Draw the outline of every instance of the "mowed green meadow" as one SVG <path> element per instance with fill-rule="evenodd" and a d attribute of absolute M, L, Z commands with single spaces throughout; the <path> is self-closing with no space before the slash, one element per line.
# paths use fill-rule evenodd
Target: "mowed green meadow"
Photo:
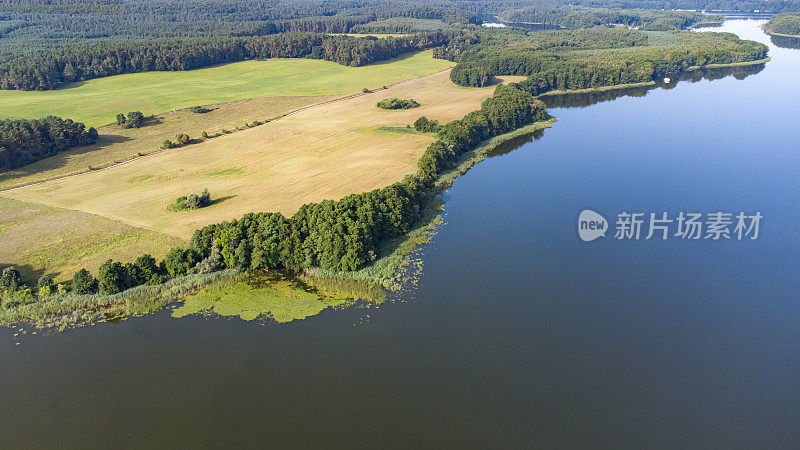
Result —
<path fill-rule="evenodd" d="M 96 127 L 113 122 L 117 113 L 139 110 L 148 115 L 191 106 L 227 102 L 257 97 L 278 96 L 310 96 L 355 93 L 365 88 L 374 89 L 408 79 L 427 75 L 451 67 L 453 62 L 433 58 L 429 50 L 362 67 L 348 67 L 329 61 L 306 59 L 274 59 L 259 61 L 245 61 L 189 71 L 171 72 L 154 72 L 120 75 L 74 83 L 52 91 L 0 91 L 0 118 L 35 118 L 52 115 L 68 118 Z"/>

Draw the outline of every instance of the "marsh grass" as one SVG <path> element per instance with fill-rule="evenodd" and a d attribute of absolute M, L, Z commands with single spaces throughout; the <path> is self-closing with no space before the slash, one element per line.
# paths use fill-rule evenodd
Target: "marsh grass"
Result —
<path fill-rule="evenodd" d="M 347 283 L 331 283 L 326 280 L 314 280 L 313 286 L 308 277 L 298 277 L 293 274 L 276 271 L 252 271 L 223 279 L 213 283 L 185 300 L 184 304 L 172 311 L 173 317 L 180 318 L 193 314 L 214 315 L 226 317 L 237 317 L 245 321 L 262 320 L 283 323 L 304 319 L 318 314 L 327 308 L 347 306 L 366 295 L 378 295 L 353 282 Z"/>
<path fill-rule="evenodd" d="M 9 325 L 24 322 L 29 322 L 39 328 L 52 328 L 60 330 L 101 321 L 113 320 L 128 317 L 134 317 L 160 310 L 168 303 L 178 301 L 196 292 L 201 288 L 215 281 L 231 277 L 239 273 L 235 268 L 214 273 L 190 275 L 172 279 L 163 284 L 154 286 L 140 286 L 112 295 L 77 295 L 69 293 L 59 293 L 38 301 L 34 301 L 11 294 L 4 295 L 0 308 L 0 325 Z"/>

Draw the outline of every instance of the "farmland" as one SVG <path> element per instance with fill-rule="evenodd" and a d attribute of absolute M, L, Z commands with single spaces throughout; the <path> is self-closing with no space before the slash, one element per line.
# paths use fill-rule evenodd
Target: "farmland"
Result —
<path fill-rule="evenodd" d="M 118 221 L 83 212 L 0 198 L 0 265 L 16 265 L 27 279 L 35 281 L 43 273 L 55 274 L 58 280 L 70 279 L 73 273 L 83 267 L 96 271 L 98 266 L 111 256 L 124 259 L 131 259 L 146 252 L 162 258 L 170 247 L 182 243 L 180 239 L 122 223 Z"/>
<path fill-rule="evenodd" d="M 273 122 L 189 146 L 141 158 L 124 165 L 1 193 L 6 197 L 97 214 L 135 226 L 187 239 L 194 230 L 204 225 L 234 218 L 251 211 L 275 211 L 292 215 L 302 204 L 383 187 L 416 170 L 417 160 L 435 137 L 431 134 L 408 132 L 406 126 L 422 115 L 444 122 L 459 118 L 479 107 L 482 100 L 490 96 L 495 87 L 467 88 L 454 85 L 446 71 L 400 83 L 385 90 L 313 107 Z M 175 198 L 207 187 L 217 201 L 213 206 L 195 211 L 173 212 L 166 209 Z M 382 110 L 375 107 L 378 101 L 388 97 L 413 98 L 422 105 L 412 110 Z"/>
<path fill-rule="evenodd" d="M 407 79 L 427 75 L 453 66 L 451 62 L 431 58 L 431 51 L 424 51 L 363 67 L 348 67 L 328 61 L 308 59 L 273 59 L 261 61 L 245 61 L 196 70 L 177 72 L 150 72 L 113 76 L 76 83 L 51 91 L 0 91 L 0 117 L 23 118 L 35 118 L 50 115 L 65 117 L 97 127 L 112 122 L 116 113 L 139 110 L 149 115 L 192 106 L 228 102 L 258 97 L 279 96 L 311 96 L 345 94 L 359 91 L 365 88 L 373 89 Z"/>
<path fill-rule="evenodd" d="M 340 96 L 289 96 L 256 98 L 227 103 L 206 106 L 209 112 L 198 114 L 185 109 L 157 114 L 148 120 L 146 126 L 139 128 L 124 128 L 115 124 L 99 127 L 100 138 L 96 144 L 89 146 L 76 148 L 34 163 L 16 170 L 0 173 L 0 189 L 27 184 L 75 173 L 104 167 L 114 163 L 157 151 L 165 139 L 173 139 L 177 133 L 185 133 L 193 137 L 198 137 L 204 132 L 211 134 L 219 133 L 223 130 L 232 130 L 254 121 L 275 117 L 305 106 L 331 100 Z"/>
<path fill-rule="evenodd" d="M 289 213 L 305 202 L 381 187 L 414 170 L 416 159 L 433 137 L 425 135 L 387 131 L 380 126 L 404 127 L 423 113 L 442 120 L 454 119 L 479 106 L 480 101 L 491 94 L 492 89 L 466 89 L 451 84 L 443 70 L 453 63 L 433 59 L 429 51 L 379 64 L 354 69 L 318 60 L 275 60 L 231 64 L 200 71 L 134 74 L 92 80 L 81 85 L 49 92 L 0 92 L 0 111 L 29 116 L 53 113 L 84 120 L 94 115 L 98 123 L 107 123 L 119 111 L 138 109 L 154 114 L 141 129 L 126 129 L 115 124 L 99 126 L 100 138 L 96 145 L 76 148 L 0 176 L 1 190 L 82 172 L 88 173 L 0 194 L 0 234 L 5 242 L 0 248 L 0 266 L 17 265 L 30 282 L 46 272 L 65 280 L 83 266 L 93 272 L 108 258 L 130 260 L 145 252 L 161 259 L 170 247 L 182 245 L 196 227 L 253 210 L 278 210 Z M 217 203 L 201 211 L 171 212 L 166 208 L 176 197 L 208 187 Z M 425 107 L 414 113 L 382 111 L 374 106 L 379 99 L 402 94 L 425 99 Z M 183 132 L 197 138 L 204 132 L 212 134 L 241 130 L 187 147 L 144 157 L 139 156 L 158 151 L 162 141 Z M 277 117 L 311 105 L 310 109 L 256 128 L 245 129 L 245 124 Z M 380 88 L 376 93 L 342 101 L 343 94 L 359 93 L 363 87 Z M 211 90 L 197 87 L 210 71 L 218 82 Z M 372 175 L 363 177 L 340 177 L 352 167 Z M 176 107 L 206 105 L 209 111 L 200 114 Z M 112 169 L 96 170 L 133 157 L 138 160 Z M 383 91 L 381 86 L 414 79 Z M 59 190 L 59 199 L 46 197 Z M 252 74 L 253 65 L 262 72 Z"/>

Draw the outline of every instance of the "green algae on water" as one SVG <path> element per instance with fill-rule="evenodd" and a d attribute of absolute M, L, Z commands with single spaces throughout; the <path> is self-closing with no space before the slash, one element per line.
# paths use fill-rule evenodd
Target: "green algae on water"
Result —
<path fill-rule="evenodd" d="M 228 317 L 238 317 L 249 322 L 258 318 L 269 318 L 278 323 L 286 323 L 316 315 L 327 308 L 345 305 L 350 301 L 342 298 L 334 298 L 321 295 L 298 280 L 279 275 L 264 274 L 253 276 L 244 276 L 208 287 L 189 298 L 179 307 L 172 311 L 172 316 L 178 318 L 193 314 L 212 314 Z"/>

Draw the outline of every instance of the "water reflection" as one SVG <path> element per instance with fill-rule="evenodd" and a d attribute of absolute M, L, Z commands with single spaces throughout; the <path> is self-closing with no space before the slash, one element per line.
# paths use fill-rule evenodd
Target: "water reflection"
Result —
<path fill-rule="evenodd" d="M 540 129 L 528 134 L 521 135 L 508 140 L 502 143 L 487 153 L 486 156 L 490 158 L 505 155 L 519 148 L 523 145 L 540 139 L 544 135 L 544 130 Z"/>
<path fill-rule="evenodd" d="M 800 49 L 800 37 L 781 36 L 775 35 L 770 35 L 770 39 L 773 44 L 781 48 L 794 49 Z"/>
<path fill-rule="evenodd" d="M 599 103 L 614 100 L 621 97 L 644 97 L 650 91 L 657 88 L 670 89 L 676 87 L 679 82 L 688 82 L 693 83 L 705 80 L 717 80 L 731 76 L 739 80 L 758 73 L 765 69 L 765 63 L 756 65 L 732 67 L 704 68 L 674 76 L 669 83 L 659 82 L 651 85 L 617 89 L 555 94 L 546 94 L 539 97 L 551 108 L 564 108 L 585 107 Z"/>

